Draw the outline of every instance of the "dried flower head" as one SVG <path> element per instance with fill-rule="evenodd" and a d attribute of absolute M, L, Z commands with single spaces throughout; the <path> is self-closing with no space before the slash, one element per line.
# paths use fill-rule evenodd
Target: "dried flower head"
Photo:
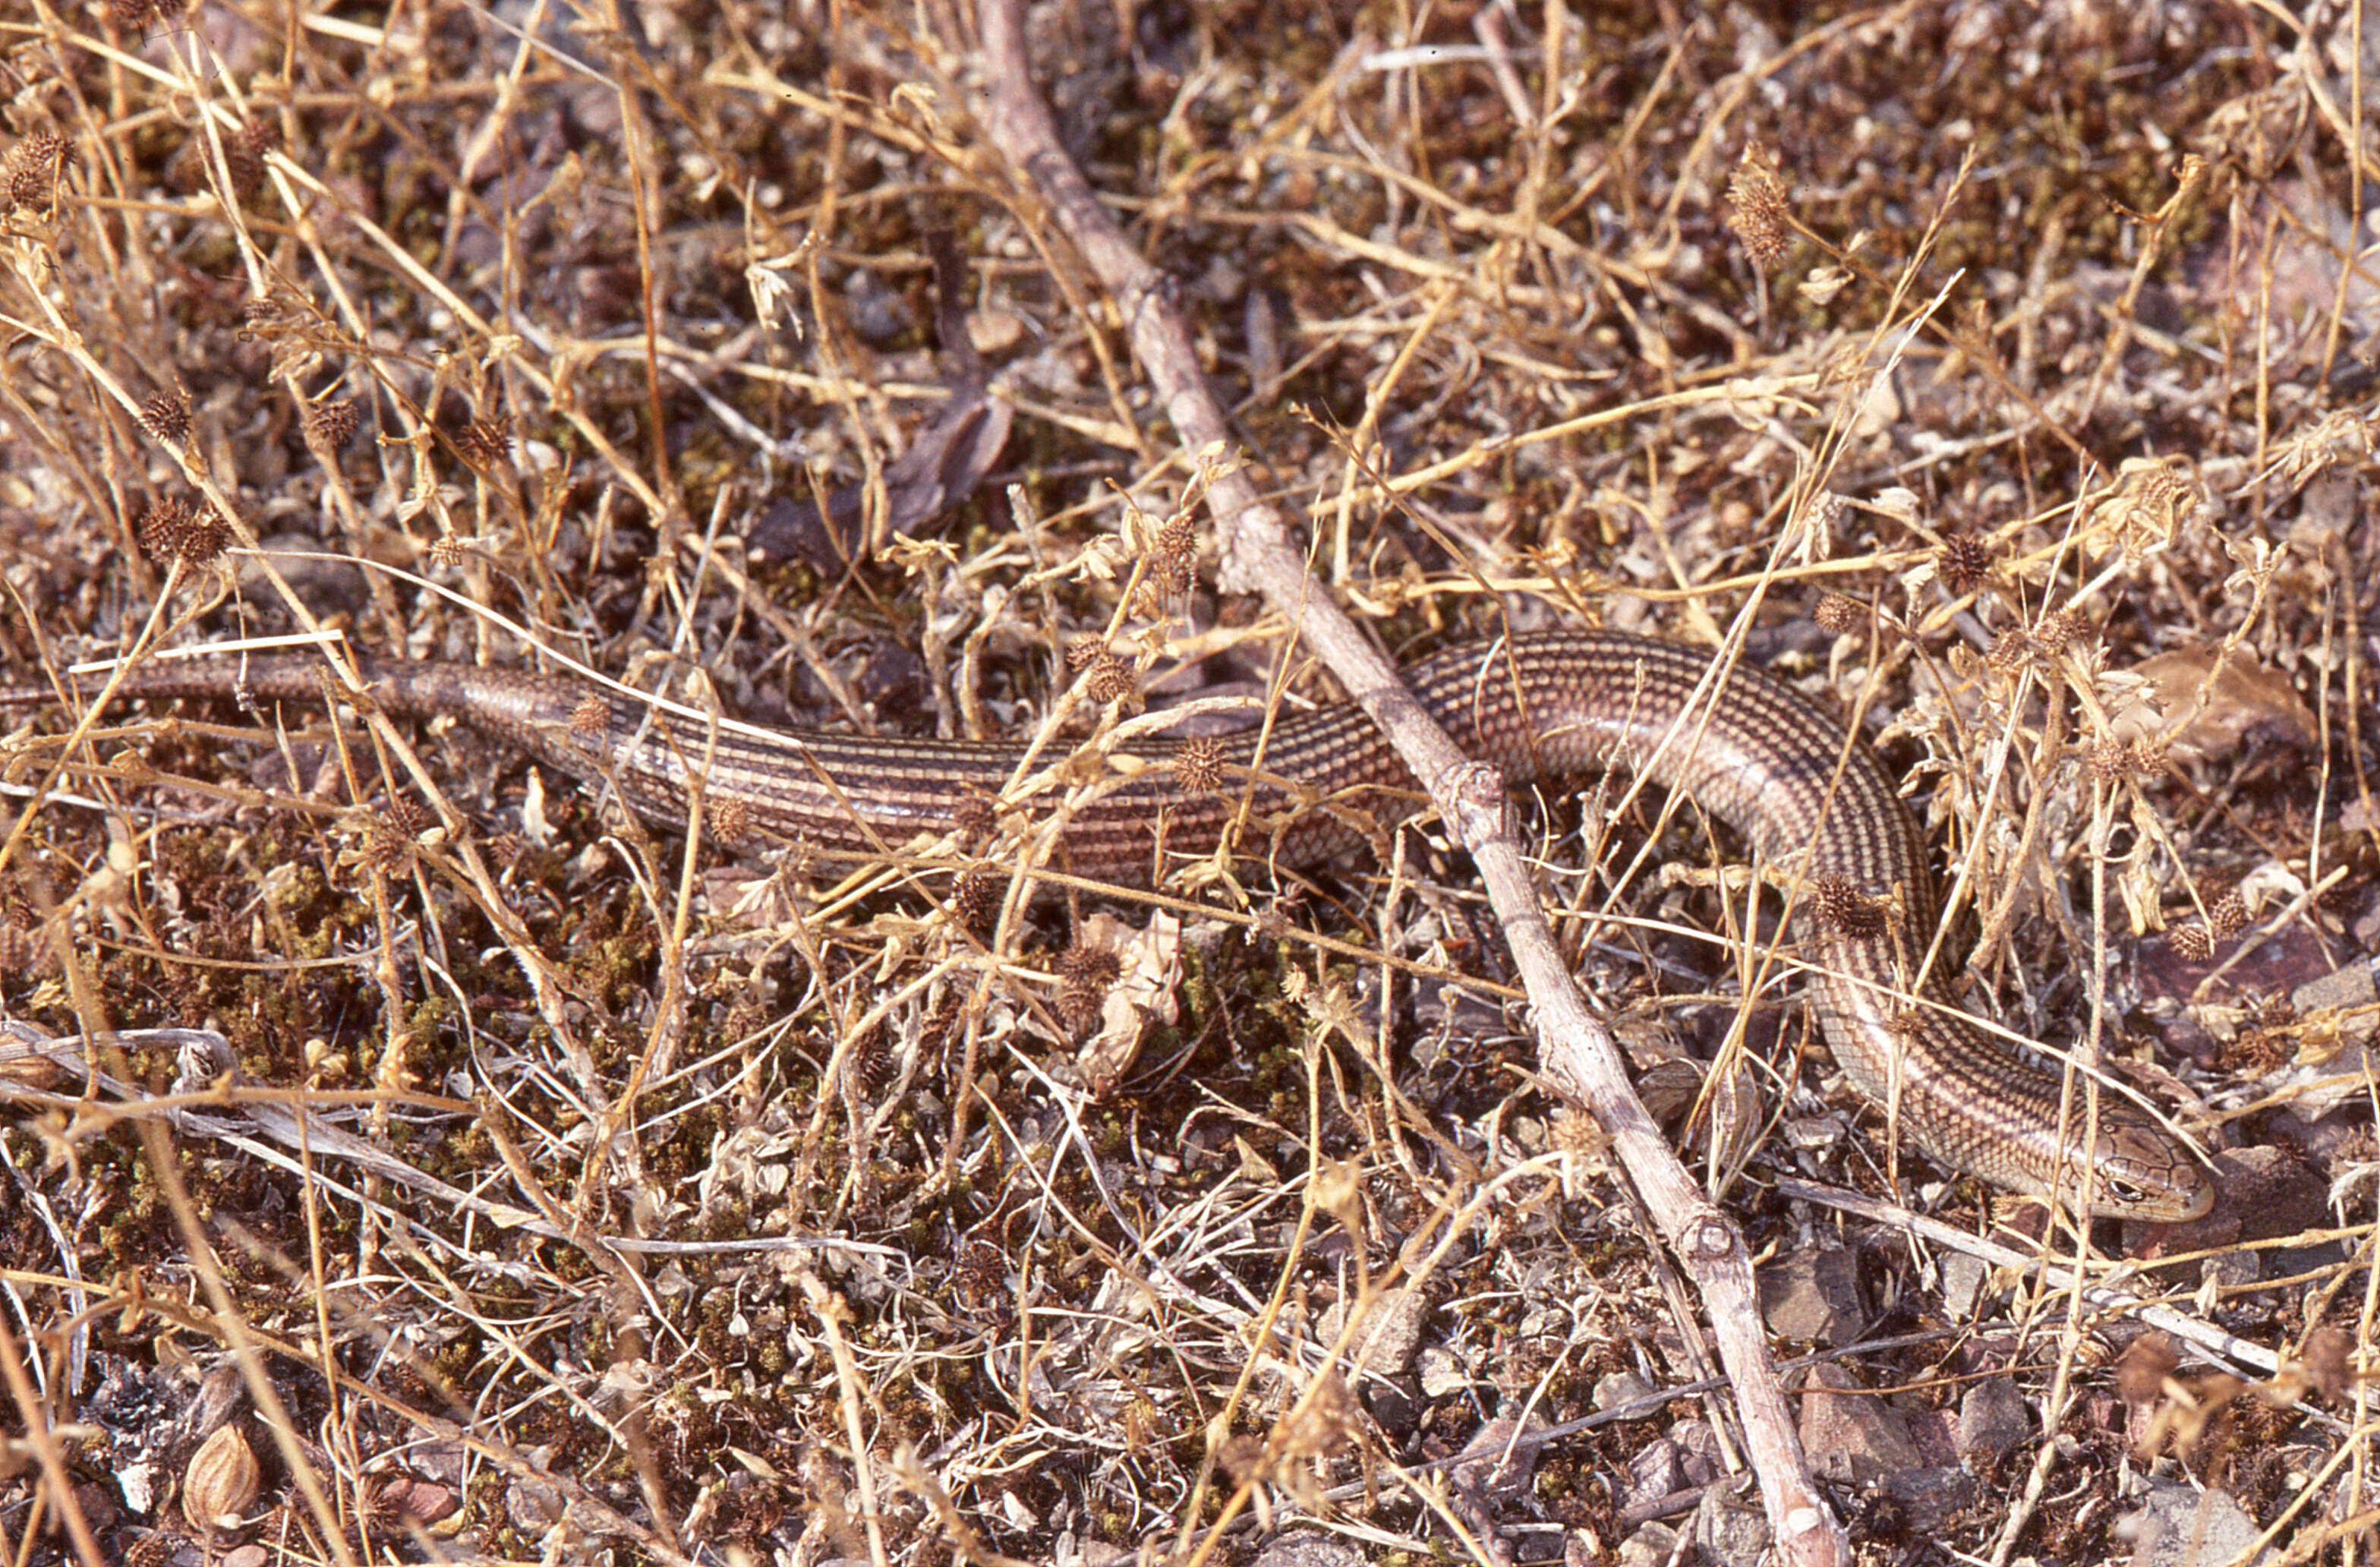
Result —
<path fill-rule="evenodd" d="M 307 412 L 305 423 L 308 443 L 328 452 L 335 452 L 351 437 L 358 426 L 359 415 L 357 406 L 351 399 L 315 405 Z"/>
<path fill-rule="evenodd" d="M 950 904 L 953 919 L 963 928 L 979 934 L 987 933 L 998 917 L 1009 878 L 987 868 L 978 867 L 963 871 L 955 880 Z"/>
<path fill-rule="evenodd" d="M 388 796 L 383 807 L 383 822 L 390 830 L 412 837 L 419 835 L 432 825 L 436 818 L 407 795 L 398 794 Z"/>
<path fill-rule="evenodd" d="M 2044 614 L 2034 627 L 2034 636 L 2036 644 L 2045 655 L 2054 656 L 2063 653 L 2087 638 L 2092 630 L 2088 618 L 2079 607 L 2070 606 Z"/>
<path fill-rule="evenodd" d="M 2036 654 L 2031 635 L 2022 629 L 2012 628 L 1998 634 L 1985 652 L 1985 662 L 1990 668 L 2003 674 L 2011 674 L 2023 668 Z"/>
<path fill-rule="evenodd" d="M 742 797 L 729 797 L 710 803 L 708 808 L 709 824 L 714 837 L 723 843 L 731 844 L 745 843 L 752 836 L 755 826 L 755 816 L 749 802 Z"/>
<path fill-rule="evenodd" d="M 273 295 L 251 298 L 241 308 L 241 326 L 237 334 L 240 341 L 273 340 L 307 325 L 308 317 L 286 298 Z"/>
<path fill-rule="evenodd" d="M 1611 1145 L 1610 1136 L 1592 1114 L 1565 1105 L 1556 1111 L 1548 1126 L 1553 1147 L 1565 1153 L 1584 1157 L 1600 1157 Z"/>
<path fill-rule="evenodd" d="M 1195 580 L 1192 562 L 1189 558 L 1166 555 L 1154 558 L 1144 581 L 1138 603 L 1142 612 L 1153 617 L 1164 613 L 1169 602 L 1177 603 L 1191 590 Z"/>
<path fill-rule="evenodd" d="M 852 1076 L 863 1097 L 871 1100 L 881 1095 L 897 1079 L 899 1063 L 884 1027 L 880 1023 L 870 1026 L 854 1042 L 848 1057 Z"/>
<path fill-rule="evenodd" d="M 359 850 L 361 861 L 384 877 L 402 874 L 411 863 L 415 846 L 416 832 L 408 819 L 410 807 L 401 796 L 389 802 L 387 815 L 373 818 L 367 826 Z"/>
<path fill-rule="evenodd" d="M 133 524 L 133 536 L 144 553 L 159 562 L 177 559 L 195 568 L 212 564 L 231 543 L 231 529 L 212 505 L 199 506 L 181 497 L 170 497 L 152 504 Z"/>
<path fill-rule="evenodd" d="M 1104 946 L 1084 942 L 1078 940 L 1062 954 L 1056 965 L 1057 973 L 1067 984 L 1102 989 L 1113 985 L 1122 974 L 1122 960 L 1115 953 Z"/>
<path fill-rule="evenodd" d="M 160 441 L 169 445 L 179 445 L 188 435 L 191 426 L 191 412 L 187 400 L 176 393 L 159 393 L 147 397 L 140 406 L 139 419 L 142 426 Z"/>
<path fill-rule="evenodd" d="M 1177 600 L 1189 591 L 1195 580 L 1196 558 L 1196 535 L 1195 523 L 1187 514 L 1173 516 L 1158 530 L 1144 580 L 1144 596 Z"/>
<path fill-rule="evenodd" d="M 1135 687 L 1135 671 L 1131 662 L 1111 653 L 1102 652 L 1091 664 L 1086 676 L 1086 689 L 1092 700 L 1103 703 L 1115 701 L 1131 695 Z"/>
<path fill-rule="evenodd" d="M 1187 565 L 1195 562 L 1196 547 L 1196 533 L 1195 521 L 1191 516 L 1186 513 L 1170 517 L 1159 529 L 1156 541 L 1158 553 Z"/>
<path fill-rule="evenodd" d="M 511 436 L 503 423 L 492 418 L 476 418 L 468 421 L 455 431 L 453 438 L 456 449 L 466 461 L 477 468 L 492 468 L 507 459 L 511 447 Z"/>
<path fill-rule="evenodd" d="M 1084 636 L 1074 639 L 1066 646 L 1065 658 L 1069 670 L 1077 673 L 1090 666 L 1092 662 L 1108 653 L 1104 642 L 1097 637 Z"/>
<path fill-rule="evenodd" d="M 580 742 L 591 744 L 605 733 L 611 723 L 611 706 L 607 698 L 590 694 L 580 700 L 573 710 L 569 727 L 571 735 Z"/>
<path fill-rule="evenodd" d="M 2170 944 L 2174 952 L 2185 961 L 2194 963 L 2209 961 L 2214 953 L 2214 939 L 2204 924 L 2194 920 L 2174 929 L 2170 933 Z"/>
<path fill-rule="evenodd" d="M 2167 758 L 2163 748 L 2148 739 L 2136 737 L 2126 741 L 2106 736 L 2092 746 L 2087 763 L 2094 777 L 2104 784 L 2112 785 L 2129 779 L 2152 779 L 2163 773 Z"/>
<path fill-rule="evenodd" d="M 2227 939 L 2239 933 L 2248 923 L 2248 911 L 2243 899 L 2236 888 L 2224 893 L 2206 908 L 2206 920 L 2211 932 L 2219 939 Z"/>
<path fill-rule="evenodd" d="M 1844 635 L 1856 631 L 1865 618 L 1863 607 L 1857 601 L 1839 593 L 1828 592 L 1822 594 L 1813 611 L 1813 618 L 1820 627 L 1835 635 Z"/>
<path fill-rule="evenodd" d="M 2277 994 L 2253 1001 L 2248 1008 L 2248 1020 L 2252 1026 L 2265 1029 L 2280 1029 L 2289 1027 L 2299 1021 L 2299 1012 L 2290 995 Z"/>
<path fill-rule="evenodd" d="M 1104 989 L 1070 985 L 1062 988 L 1055 999 L 1054 1005 L 1058 1020 L 1071 1037 L 1078 1040 L 1087 1037 L 1098 1026 L 1104 1010 L 1106 993 Z"/>
<path fill-rule="evenodd" d="M 1791 228 L 1791 213 L 1783 180 L 1772 157 L 1757 143 L 1747 144 L 1740 157 L 1730 184 L 1728 226 L 1736 233 L 1749 260 L 1762 272 L 1771 271 L 1785 255 Z"/>
<path fill-rule="evenodd" d="M 32 212 L 49 209 L 55 200 L 59 175 L 71 146 L 64 137 L 45 128 L 30 132 L 11 147 L 0 162 L 0 212 L 21 207 Z"/>
<path fill-rule="evenodd" d="M 1176 784 L 1187 793 L 1204 793 L 1218 788 L 1223 778 L 1224 747 L 1220 740 L 1211 736 L 1198 736 L 1184 742 L 1172 756 L 1171 766 Z"/>
<path fill-rule="evenodd" d="M 1941 580 L 1953 594 L 1962 596 L 1973 592 L 1987 580 L 1992 560 L 1990 550 L 1983 541 L 1971 534 L 1960 533 L 1946 538 L 1937 553 L 1937 569 Z"/>

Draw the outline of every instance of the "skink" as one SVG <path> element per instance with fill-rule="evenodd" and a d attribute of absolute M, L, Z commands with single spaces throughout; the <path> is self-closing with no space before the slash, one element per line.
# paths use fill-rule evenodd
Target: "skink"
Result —
<path fill-rule="evenodd" d="M 2102 1093 L 2095 1135 L 2082 1132 L 2083 1097 L 1961 1011 L 1932 976 L 1912 982 L 1937 925 L 1937 902 L 1921 832 L 1874 756 L 1800 694 L 1755 669 L 1738 667 L 1706 686 L 1706 654 L 1615 631 L 1536 634 L 1449 648 L 1405 670 L 1415 696 L 1466 750 L 1520 782 L 1556 782 L 1621 769 L 1682 791 L 1743 836 L 1764 863 L 1796 862 L 1813 894 L 1795 899 L 1792 934 L 1811 977 L 1811 1001 L 1835 1059 L 1855 1088 L 1888 1110 L 1912 1143 L 1941 1164 L 2016 1191 L 2076 1202 L 2086 1190 L 2095 1213 L 2147 1221 L 2185 1221 L 2207 1210 L 2215 1189 L 2197 1160 L 2153 1117 L 2114 1093 Z M 837 853 L 867 855 L 953 825 L 970 800 L 996 800 L 1025 755 L 1019 745 L 718 727 L 572 681 L 452 664 L 358 660 L 375 704 L 396 717 L 451 716 L 578 779 L 607 782 L 635 811 L 666 829 L 686 823 L 689 771 L 702 768 L 710 818 Z M 1056 863 L 1075 876 L 1147 887 L 1174 860 L 1210 854 L 1246 803 L 1260 824 L 1245 846 L 1305 866 L 1362 843 L 1361 816 L 1401 820 L 1417 797 L 1415 782 L 1366 717 L 1343 704 L 1284 719 L 1261 739 L 1253 732 L 1206 746 L 1199 765 L 1222 779 L 1214 789 L 1187 788 L 1163 765 L 1087 794 L 1065 821 Z M 321 662 L 283 656 L 143 664 L 117 688 L 121 696 L 323 700 Z M 0 703 L 52 699 L 48 687 L 0 689 Z M 1138 752 L 1161 763 L 1182 743 L 1160 742 Z"/>

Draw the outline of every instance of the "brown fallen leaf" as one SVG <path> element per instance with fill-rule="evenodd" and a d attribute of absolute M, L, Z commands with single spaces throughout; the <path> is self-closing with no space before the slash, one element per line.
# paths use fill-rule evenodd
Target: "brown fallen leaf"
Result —
<path fill-rule="evenodd" d="M 2259 663 L 2245 649 L 2236 648 L 2225 655 L 2219 646 L 2208 645 L 2164 652 L 2106 678 L 2114 695 L 2110 704 L 2110 738 L 2119 742 L 2143 741 L 2164 747 L 2173 760 L 2189 764 L 2234 754 L 2250 739 L 2276 740 L 2300 748 L 2312 748 L 2318 741 L 2315 717 L 2286 676 Z"/>

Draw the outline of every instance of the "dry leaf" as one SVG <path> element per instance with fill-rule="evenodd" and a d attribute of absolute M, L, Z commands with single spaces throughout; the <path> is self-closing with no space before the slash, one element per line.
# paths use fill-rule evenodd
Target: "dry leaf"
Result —
<path fill-rule="evenodd" d="M 1099 994 L 1097 1028 L 1080 1049 L 1075 1065 L 1095 1098 L 1109 1094 L 1130 1070 L 1151 1021 L 1167 1026 L 1178 1021 L 1178 983 L 1184 927 L 1177 917 L 1157 910 L 1146 927 L 1137 930 L 1113 916 L 1099 912 L 1085 922 L 1077 941 L 1113 954 L 1118 961 L 1117 978 Z"/>
<path fill-rule="evenodd" d="M 2242 648 L 2226 654 L 2213 645 L 2163 652 L 2107 679 L 2105 686 L 2110 697 L 2110 737 L 2119 741 L 2143 740 L 2165 747 L 2175 761 L 2186 764 L 2233 755 L 2251 736 L 2274 739 L 2307 749 L 2317 742 L 2316 719 L 2285 676 L 2260 664 Z"/>
<path fill-rule="evenodd" d="M 2148 1403 L 2159 1396 L 2166 1380 L 2180 1365 L 2171 1339 L 2162 1332 L 2148 1332 L 2136 1340 L 2122 1353 L 2114 1370 L 2118 1394 L 2127 1404 L 2139 1405 Z"/>

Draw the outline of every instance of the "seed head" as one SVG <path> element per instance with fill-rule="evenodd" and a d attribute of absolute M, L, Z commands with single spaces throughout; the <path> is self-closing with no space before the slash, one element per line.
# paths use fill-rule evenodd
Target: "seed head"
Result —
<path fill-rule="evenodd" d="M 1224 748 L 1220 741 L 1213 736 L 1198 736 L 1184 742 L 1172 757 L 1171 764 L 1176 784 L 1185 792 L 1205 793 L 1216 789 L 1222 781 Z"/>
<path fill-rule="evenodd" d="M 492 468 L 508 458 L 512 438 L 502 422 L 492 418 L 478 418 L 466 422 L 453 436 L 455 447 L 467 462 L 477 468 Z"/>
<path fill-rule="evenodd" d="M 1103 1013 L 1106 991 L 1104 988 L 1069 985 L 1062 988 L 1055 999 L 1055 1009 L 1060 1021 L 1071 1036 L 1077 1039 L 1087 1037 L 1098 1025 Z"/>
<path fill-rule="evenodd" d="M 1159 529 L 1145 582 L 1146 591 L 1168 599 L 1178 599 L 1187 593 L 1194 580 L 1196 559 L 1196 535 L 1195 523 L 1187 514 L 1172 517 Z"/>
<path fill-rule="evenodd" d="M 873 1100 L 897 1079 L 898 1061 L 882 1026 L 879 1024 L 868 1027 L 855 1043 L 849 1054 L 853 1076 L 864 1098 Z"/>
<path fill-rule="evenodd" d="M 231 529 L 211 504 L 201 508 L 180 497 L 169 497 L 150 506 L 133 525 L 134 538 L 145 553 L 157 562 L 178 559 L 193 568 L 208 565 L 217 559 L 231 541 Z"/>
<path fill-rule="evenodd" d="M 1132 694 L 1135 686 L 1135 671 L 1129 662 L 1111 653 L 1103 652 L 1090 664 L 1087 677 L 1087 692 L 1094 701 L 1104 703 L 1115 701 Z"/>
<path fill-rule="evenodd" d="M 2151 779 L 2162 772 L 2166 764 L 2163 748 L 2144 738 L 2119 740 L 2108 736 L 2095 743 L 2089 753 L 2088 764 L 2093 776 L 2102 784 L 2111 785 L 2128 779 Z"/>
<path fill-rule="evenodd" d="M 986 868 L 974 868 L 960 873 L 954 883 L 950 905 L 953 918 L 964 928 L 981 935 L 988 932 L 999 915 L 1008 878 Z"/>
<path fill-rule="evenodd" d="M 2034 656 L 2035 650 L 2031 636 L 2022 629 L 2012 628 L 1999 634 L 1985 652 L 1985 662 L 1992 669 L 2003 674 L 2011 674 L 2023 668 Z"/>
<path fill-rule="evenodd" d="M 1791 211 L 1784 184 L 1771 156 L 1756 143 L 1745 146 L 1730 183 L 1728 225 L 1736 233 L 1750 261 L 1763 272 L 1771 271 L 1785 255 L 1790 237 Z"/>
<path fill-rule="evenodd" d="M 1970 534 L 1960 533 L 1949 536 L 1937 552 L 1937 567 L 1939 577 L 1952 593 L 1962 596 L 1974 591 L 1988 578 L 1992 554 L 1984 541 Z"/>
<path fill-rule="evenodd" d="M 1838 593 L 1823 593 L 1813 611 L 1813 617 L 1820 627 L 1835 635 L 1848 634 L 1857 629 L 1864 617 L 1863 609 L 1857 601 Z"/>
<path fill-rule="evenodd" d="M 335 452 L 352 436 L 358 425 L 359 416 L 356 404 L 350 399 L 319 404 L 309 409 L 306 418 L 306 431 L 310 443 L 326 451 Z"/>
<path fill-rule="evenodd" d="M 139 417 L 142 426 L 160 441 L 171 446 L 179 446 L 188 434 L 191 427 L 191 413 L 187 401 L 177 394 L 157 393 L 145 399 L 141 405 Z"/>
<path fill-rule="evenodd" d="M 20 207 L 34 211 L 46 210 L 55 200 L 59 174 L 71 146 L 64 137 L 45 128 L 29 133 L 0 157 L 0 212 Z"/>
<path fill-rule="evenodd" d="M 409 865 L 415 847 L 415 832 L 405 818 L 406 801 L 392 800 L 387 816 L 374 819 L 365 832 L 359 853 L 363 861 L 383 876 L 397 876 Z"/>
<path fill-rule="evenodd" d="M 2089 619 L 2079 608 L 2070 605 L 2044 615 L 2034 629 L 2035 641 L 2045 654 L 2055 656 L 2078 644 L 2090 634 Z"/>
<path fill-rule="evenodd" d="M 1158 553 L 1168 558 L 1187 564 L 1195 561 L 1196 543 L 1196 525 L 1191 516 L 1185 514 L 1171 517 L 1159 530 L 1156 541 Z"/>
<path fill-rule="evenodd" d="M 1115 953 L 1106 947 L 1076 941 L 1062 954 L 1056 966 L 1060 977 L 1070 985 L 1103 988 L 1112 985 L 1122 975 L 1122 961 Z"/>
<path fill-rule="evenodd" d="M 733 844 L 748 841 L 754 828 L 754 814 L 749 802 L 738 796 L 716 801 L 709 807 L 709 822 L 714 836 L 721 842 Z"/>

